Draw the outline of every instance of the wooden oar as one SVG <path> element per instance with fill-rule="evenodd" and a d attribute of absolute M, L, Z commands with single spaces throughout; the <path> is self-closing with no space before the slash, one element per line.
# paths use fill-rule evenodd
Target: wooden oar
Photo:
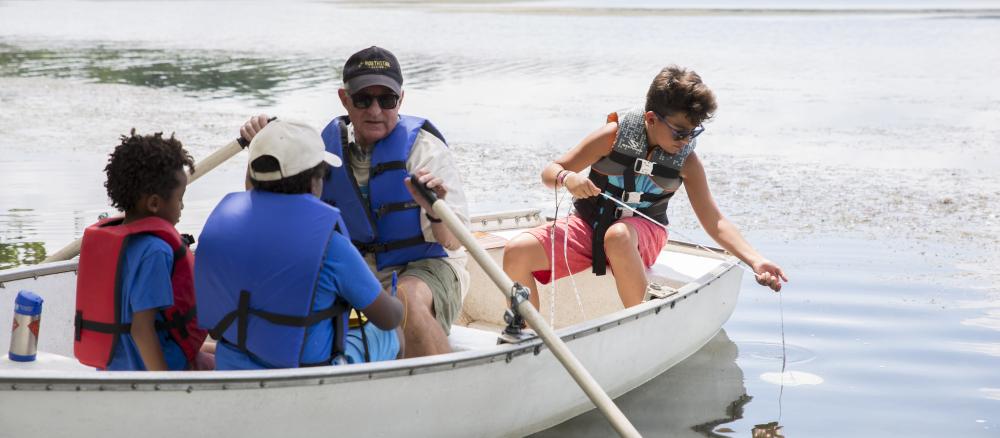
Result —
<path fill-rule="evenodd" d="M 448 205 L 423 184 L 418 183 L 416 175 L 411 175 L 411 181 L 417 190 L 431 205 L 434 212 L 456 236 L 488 275 L 510 301 L 513 297 L 518 312 L 536 332 L 581 388 L 606 418 L 619 435 L 625 437 L 641 437 L 639 433 L 589 373 L 527 299 L 526 288 L 513 282 L 484 250 Z"/>
<path fill-rule="evenodd" d="M 189 185 L 233 156 L 250 144 L 240 137 L 234 140 L 225 146 L 217 150 L 207 157 L 195 164 L 195 172 L 189 176 L 188 181 Z M 80 251 L 82 239 L 76 239 L 68 245 L 44 259 L 43 263 L 68 260 L 78 255 Z"/>

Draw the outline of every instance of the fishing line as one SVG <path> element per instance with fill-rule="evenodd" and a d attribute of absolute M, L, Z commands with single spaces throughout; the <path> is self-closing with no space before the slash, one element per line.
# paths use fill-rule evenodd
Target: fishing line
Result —
<path fill-rule="evenodd" d="M 779 412 L 777 421 L 780 423 L 782 414 L 782 400 L 784 385 L 784 378 L 786 370 L 787 358 L 786 350 L 785 333 L 783 315 L 783 305 L 782 294 L 779 292 L 779 307 L 780 323 L 782 347 L 782 362 L 780 384 L 778 402 Z"/>
<path fill-rule="evenodd" d="M 549 230 L 550 244 L 550 275 L 549 280 L 551 284 L 550 303 L 550 318 L 549 325 L 555 326 L 555 309 L 556 295 L 555 266 L 555 254 L 556 228 L 558 224 L 558 218 L 559 210 L 562 200 L 559 195 L 558 182 L 554 187 L 555 210 L 552 225 Z M 565 236 L 568 229 L 563 231 Z"/>
<path fill-rule="evenodd" d="M 779 410 L 778 421 L 780 422 L 782 411 L 782 401 L 784 385 L 784 380 L 787 363 L 787 357 L 783 313 L 783 305 L 782 294 L 778 292 L 779 300 L 779 311 L 781 338 L 782 356 L 782 361 L 778 400 Z M 675 230 L 669 230 L 667 226 L 638 211 L 638 210 L 603 192 L 600 195 L 612 201 L 626 209 L 660 226 L 669 231 L 680 235 L 685 238 L 698 247 L 715 254 L 719 254 L 718 252 L 699 244 L 693 239 Z M 752 273 L 756 277 L 756 273 L 742 262 L 737 264 L 748 272 Z"/>
<path fill-rule="evenodd" d="M 665 225 L 621 201 L 601 191 L 600 195 L 616 203 L 635 214 L 644 218 L 668 231 L 670 233 L 677 234 L 686 239 L 696 246 L 713 254 L 719 255 L 723 255 L 725 254 L 704 246 L 698 243 L 692 238 L 676 230 L 672 230 Z M 736 264 L 746 271 L 751 273 L 756 277 L 757 274 L 745 264 L 741 262 Z"/>

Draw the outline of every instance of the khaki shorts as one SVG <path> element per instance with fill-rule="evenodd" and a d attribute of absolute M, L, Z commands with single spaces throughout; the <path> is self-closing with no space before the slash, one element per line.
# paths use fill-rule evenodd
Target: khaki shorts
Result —
<path fill-rule="evenodd" d="M 436 320 L 440 323 L 446 334 L 450 334 L 450 328 L 453 321 L 459 316 L 462 306 L 462 296 L 460 283 L 452 265 L 443 258 L 427 258 L 408 263 L 399 275 L 400 277 L 407 276 L 417 277 L 430 287 L 433 297 L 433 303 Z"/>

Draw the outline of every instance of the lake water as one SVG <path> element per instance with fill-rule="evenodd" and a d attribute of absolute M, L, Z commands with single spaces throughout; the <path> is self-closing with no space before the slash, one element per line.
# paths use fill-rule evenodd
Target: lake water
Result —
<path fill-rule="evenodd" d="M 127 130 L 174 132 L 197 159 L 226 144 L 248 116 L 261 112 L 306 120 L 319 128 L 342 110 L 335 96 L 344 59 L 356 50 L 376 43 L 398 55 L 406 76 L 404 112 L 429 117 L 443 130 L 464 170 L 464 182 L 475 212 L 534 207 L 551 212 L 555 202 L 537 179 L 542 166 L 600 125 L 607 112 L 641 103 L 648 83 L 660 68 L 672 62 L 696 69 L 719 96 L 720 111 L 698 143 L 718 204 L 758 248 L 785 267 L 792 279 L 781 299 L 746 280 L 738 309 L 717 339 L 686 362 L 618 400 L 628 417 L 648 436 L 750 436 L 755 425 L 778 421 L 787 437 L 856 436 L 1000 436 L 1000 187 L 1000 1 L 849 1 L 831 5 L 820 1 L 600 2 L 581 0 L 507 3 L 177 2 L 0 2 L 0 268 L 36 263 L 72 240 L 108 208 L 102 184 L 106 155 Z M 223 193 L 241 189 L 245 158 L 236 157 L 188 188 L 180 229 L 194 233 Z M 613 432 L 593 411 L 538 435 L 543 436 L 607 436 Z M 672 235 L 706 241 L 682 193 L 671 203 Z M 787 369 L 795 379 L 781 385 L 782 332 L 786 342 Z"/>

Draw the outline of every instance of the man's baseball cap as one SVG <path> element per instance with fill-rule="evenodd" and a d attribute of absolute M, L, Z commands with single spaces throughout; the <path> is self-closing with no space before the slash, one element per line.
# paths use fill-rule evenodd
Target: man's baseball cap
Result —
<path fill-rule="evenodd" d="M 324 143 L 319 133 L 313 127 L 301 122 L 283 119 L 277 119 L 269 123 L 259 132 L 255 135 L 249 145 L 250 177 L 257 181 L 275 181 L 297 175 L 314 167 L 324 161 L 334 167 L 342 166 L 342 161 L 338 156 L 326 151 Z M 254 170 L 253 164 L 256 159 L 265 156 L 270 156 L 277 160 L 279 166 L 278 170 L 263 172 Z"/>
<path fill-rule="evenodd" d="M 345 88 L 350 95 L 370 86 L 379 85 L 389 88 L 398 95 L 401 91 L 403 79 L 399 64 L 395 56 L 387 50 L 376 46 L 373 46 L 353 54 L 346 62 L 343 71 L 343 81 Z"/>

